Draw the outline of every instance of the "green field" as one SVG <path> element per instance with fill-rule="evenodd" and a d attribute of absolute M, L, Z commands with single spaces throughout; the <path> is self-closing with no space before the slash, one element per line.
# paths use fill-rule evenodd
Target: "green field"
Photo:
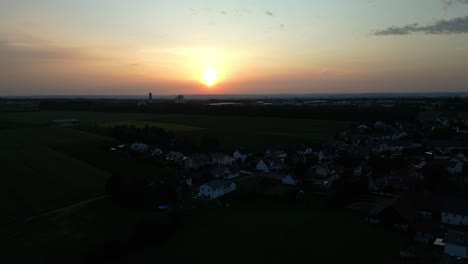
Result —
<path fill-rule="evenodd" d="M 352 211 L 342 211 L 338 212 L 326 210 L 317 205 L 312 207 L 296 204 L 286 204 L 279 202 L 255 201 L 246 202 L 232 202 L 230 207 L 200 210 L 195 213 L 192 226 L 181 230 L 166 244 L 160 248 L 148 248 L 142 253 L 134 254 L 121 263 L 219 263 L 296 263 L 300 262 L 313 263 L 345 263 L 351 260 L 359 260 L 359 263 L 391 263 L 398 251 L 398 235 L 382 231 L 369 229 L 363 222 L 362 215 Z"/>
<path fill-rule="evenodd" d="M 147 126 L 159 127 L 176 133 L 185 132 L 189 132 L 199 130 L 203 130 L 204 128 L 190 126 L 182 125 L 171 123 L 156 122 L 152 121 L 136 120 L 133 120 L 129 121 L 115 121 L 99 123 L 99 126 L 105 127 L 109 127 L 111 128 L 122 125 L 131 125 L 140 128 Z"/>
<path fill-rule="evenodd" d="M 226 150 L 231 151 L 237 148 L 242 147 L 261 152 L 266 148 L 276 144 L 296 145 L 304 143 L 324 143 L 333 139 L 335 135 L 349 129 L 351 122 L 328 120 L 330 121 L 304 119 L 284 118 L 254 117 L 219 116 L 164 115 L 129 113 L 76 112 L 43 111 L 27 113 L 10 113 L 0 116 L 0 121 L 13 127 L 26 126 L 46 126 L 48 121 L 52 119 L 69 118 L 78 118 L 84 126 L 96 126 L 104 128 L 100 133 L 106 136 L 113 134 L 107 130 L 110 126 L 127 124 L 132 125 L 153 125 L 170 130 L 180 135 L 198 140 L 201 135 L 208 134 L 217 136 Z"/>
<path fill-rule="evenodd" d="M 296 263 L 301 261 L 325 263 L 343 263 L 358 259 L 360 263 L 393 263 L 398 253 L 400 235 L 386 231 L 372 229 L 363 222 L 362 215 L 356 211 L 331 211 L 322 207 L 319 202 L 310 206 L 266 201 L 231 201 L 230 207 L 206 206 L 195 209 L 188 225 L 180 226 L 173 237 L 161 245 L 147 246 L 128 253 L 118 252 L 112 253 L 121 260 L 110 263 L 210 263 L 240 263 Z M 144 214 L 117 208 L 103 198 L 90 203 L 60 211 L 28 223 L 16 232 L 7 235 L 1 248 L 5 250 L 0 256 L 0 263 L 81 263 L 83 257 L 89 249 L 97 246 L 106 241 L 116 241 L 128 239 L 132 227 Z"/>

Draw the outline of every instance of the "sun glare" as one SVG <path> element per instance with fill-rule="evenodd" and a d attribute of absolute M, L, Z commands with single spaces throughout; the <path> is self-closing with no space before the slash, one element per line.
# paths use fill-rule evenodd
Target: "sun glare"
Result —
<path fill-rule="evenodd" d="M 213 70 L 206 70 L 203 74 L 203 80 L 206 85 L 211 87 L 215 85 L 217 81 L 217 72 Z"/>

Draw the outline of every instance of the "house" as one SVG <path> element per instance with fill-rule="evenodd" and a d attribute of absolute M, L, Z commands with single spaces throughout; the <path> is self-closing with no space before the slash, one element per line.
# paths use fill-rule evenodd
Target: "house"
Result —
<path fill-rule="evenodd" d="M 366 133 L 369 129 L 370 128 L 366 125 L 362 124 L 360 125 L 358 125 L 355 130 L 357 133 L 361 134 Z"/>
<path fill-rule="evenodd" d="M 151 155 L 156 157 L 159 156 L 163 154 L 163 151 L 159 148 L 154 148 L 151 153 L 153 154 Z"/>
<path fill-rule="evenodd" d="M 462 173 L 464 165 L 464 162 L 462 162 L 455 158 L 456 159 L 452 159 L 449 163 L 448 161 L 447 168 L 447 172 L 453 175 L 459 175 Z"/>
<path fill-rule="evenodd" d="M 135 143 L 130 146 L 130 149 L 137 152 L 142 153 L 149 149 L 149 146 L 143 143 Z"/>
<path fill-rule="evenodd" d="M 267 150 L 266 149 L 265 156 L 266 157 L 285 158 L 289 157 L 287 151 L 279 146 L 272 148 L 271 148 Z"/>
<path fill-rule="evenodd" d="M 269 168 L 266 162 L 263 159 L 259 161 L 256 166 L 256 169 L 260 171 L 269 171 Z"/>
<path fill-rule="evenodd" d="M 298 149 L 297 153 L 301 155 L 312 155 L 314 153 L 313 150 L 310 146 L 302 146 Z"/>
<path fill-rule="evenodd" d="M 58 119 L 54 120 L 51 120 L 49 121 L 49 125 L 53 126 L 66 127 L 78 125 L 80 124 L 80 121 L 77 119 Z"/>
<path fill-rule="evenodd" d="M 447 196 L 443 198 L 442 207 L 441 222 L 445 224 L 461 226 L 468 226 L 468 199 L 463 197 Z"/>
<path fill-rule="evenodd" d="M 279 171 L 284 170 L 286 166 L 283 160 L 278 158 L 264 158 L 259 161 L 256 166 L 256 169 L 262 171 Z"/>
<path fill-rule="evenodd" d="M 269 164 L 269 169 L 273 171 L 281 171 L 285 169 L 286 167 L 286 165 L 283 159 L 277 158 L 274 158 L 270 159 L 266 159 L 266 160 Z"/>
<path fill-rule="evenodd" d="M 210 161 L 210 159 L 207 155 L 203 154 L 193 154 L 185 159 L 184 161 L 184 165 L 186 169 L 198 169 L 203 166 L 207 165 Z"/>
<path fill-rule="evenodd" d="M 204 198 L 211 199 L 215 199 L 233 191 L 236 190 L 236 183 L 230 181 L 224 180 L 216 180 L 209 182 L 200 186 L 200 193 Z"/>
<path fill-rule="evenodd" d="M 213 178 L 219 178 L 232 179 L 236 178 L 240 176 L 240 170 L 238 166 L 217 166 L 219 167 L 215 167 L 211 170 L 211 174 Z"/>
<path fill-rule="evenodd" d="M 333 150 L 329 149 L 322 149 L 315 153 L 315 156 L 316 154 L 318 160 L 321 161 L 331 160 L 335 157 L 334 156 Z"/>
<path fill-rule="evenodd" d="M 363 172 L 363 166 L 361 165 L 358 166 L 353 169 L 353 176 L 362 176 Z"/>
<path fill-rule="evenodd" d="M 281 180 L 283 184 L 287 185 L 291 185 L 296 186 L 300 183 L 300 179 L 299 179 L 292 173 L 290 173 L 287 175 Z"/>
<path fill-rule="evenodd" d="M 468 258 L 468 233 L 455 231 L 448 231 L 446 236 L 444 239 L 444 253 L 450 255 L 451 255 L 462 258 Z"/>
<path fill-rule="evenodd" d="M 240 170 L 239 166 L 237 166 L 233 165 L 225 168 L 223 177 L 226 179 L 232 179 L 236 178 L 240 176 Z"/>
<path fill-rule="evenodd" d="M 362 146 L 356 147 L 358 146 L 352 146 L 354 147 L 350 147 L 347 151 L 347 154 L 351 156 L 356 158 L 361 159 L 369 160 L 370 159 L 370 155 L 371 149 L 368 147 Z"/>
<path fill-rule="evenodd" d="M 170 151 L 170 152 L 166 154 L 166 159 L 172 161 L 179 162 L 183 160 L 184 159 L 184 155 L 182 153 L 174 151 Z"/>
<path fill-rule="evenodd" d="M 317 178 L 324 178 L 331 173 L 332 170 L 329 168 L 328 164 L 318 164 L 311 168 L 312 172 L 312 175 Z"/>
<path fill-rule="evenodd" d="M 211 161 L 213 164 L 222 165 L 231 165 L 235 162 L 235 158 L 232 157 L 223 153 L 213 153 L 211 156 Z"/>
<path fill-rule="evenodd" d="M 238 150 L 233 153 L 233 158 L 242 162 L 245 162 L 248 158 L 250 154 L 247 151 L 243 150 Z"/>
<path fill-rule="evenodd" d="M 439 215 L 441 206 L 440 196 L 432 193 L 422 192 L 406 191 L 394 198 L 380 201 L 378 205 L 371 210 L 367 218 L 367 222 L 373 224 L 381 224 L 390 227 L 406 230 L 410 225 L 416 229 L 418 229 L 423 228 L 421 221 L 425 221 L 434 219 L 434 215 Z"/>

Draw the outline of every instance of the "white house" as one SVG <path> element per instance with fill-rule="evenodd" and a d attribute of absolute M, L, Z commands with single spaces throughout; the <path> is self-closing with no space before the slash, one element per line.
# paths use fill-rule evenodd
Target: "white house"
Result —
<path fill-rule="evenodd" d="M 265 155 L 265 157 L 271 157 L 282 158 L 286 158 L 288 157 L 288 153 L 283 149 L 278 147 L 274 148 L 273 148 L 266 150 Z"/>
<path fill-rule="evenodd" d="M 233 158 L 237 160 L 240 160 L 241 162 L 245 162 L 245 159 L 246 161 L 249 155 L 246 151 L 242 150 L 238 150 L 233 153 Z"/>
<path fill-rule="evenodd" d="M 209 182 L 200 186 L 200 193 L 204 198 L 211 199 L 215 199 L 233 191 L 236 190 L 236 183 L 230 181 L 224 180 L 216 180 Z"/>
<path fill-rule="evenodd" d="M 211 174 L 213 177 L 214 178 L 220 178 L 222 177 L 226 179 L 232 179 L 236 178 L 240 176 L 240 170 L 238 166 L 224 166 L 220 167 L 216 167 L 211 170 Z"/>
<path fill-rule="evenodd" d="M 464 165 L 464 163 L 455 158 L 448 163 L 447 170 L 450 174 L 455 175 L 459 175 L 462 173 Z"/>
<path fill-rule="evenodd" d="M 311 169 L 313 169 L 313 173 L 315 177 L 319 178 L 323 178 L 327 176 L 331 171 L 328 165 L 324 164 L 318 164 Z"/>
<path fill-rule="evenodd" d="M 221 153 L 215 153 L 211 155 L 212 161 L 213 164 L 224 165 L 232 165 L 235 161 L 236 160 L 232 157 L 228 155 Z"/>
<path fill-rule="evenodd" d="M 461 226 L 468 226 L 468 200 L 464 198 L 458 197 L 445 197 L 443 200 L 443 206 L 441 216 L 441 222 L 445 224 Z"/>
<path fill-rule="evenodd" d="M 444 253 L 449 255 L 458 257 L 463 258 L 468 258 L 468 234 L 463 232 L 452 231 L 448 231 L 448 232 L 444 240 L 445 245 L 444 246 Z"/>
<path fill-rule="evenodd" d="M 286 185 L 293 185 L 295 186 L 299 184 L 301 182 L 294 176 L 296 175 L 294 175 L 290 173 L 291 174 L 289 174 L 282 179 L 282 183 Z"/>
<path fill-rule="evenodd" d="M 363 173 L 363 166 L 361 165 L 358 166 L 353 169 L 353 176 L 361 176 Z"/>
<path fill-rule="evenodd" d="M 182 153 L 174 151 L 170 151 L 170 152 L 166 154 L 166 159 L 172 161 L 182 161 L 184 159 L 184 155 Z"/>
<path fill-rule="evenodd" d="M 263 160 L 260 160 L 257 164 L 256 169 L 260 171 L 265 171 L 265 172 L 269 170 L 267 163 Z"/>
<path fill-rule="evenodd" d="M 163 154 L 163 151 L 159 148 L 155 148 L 152 152 L 152 156 L 159 156 Z"/>
<path fill-rule="evenodd" d="M 134 151 L 136 151 L 141 153 L 145 151 L 149 148 L 149 146 L 143 143 L 135 143 L 130 146 L 130 148 Z"/>
<path fill-rule="evenodd" d="M 184 164 L 185 168 L 190 169 L 198 169 L 203 166 L 207 165 L 210 161 L 210 159 L 207 155 L 203 154 L 194 154 L 188 157 L 184 160 Z"/>

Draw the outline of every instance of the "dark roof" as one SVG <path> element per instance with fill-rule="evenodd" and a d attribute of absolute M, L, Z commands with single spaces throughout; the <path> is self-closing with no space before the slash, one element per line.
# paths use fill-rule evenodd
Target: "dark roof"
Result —
<path fill-rule="evenodd" d="M 447 196 L 443 198 L 443 211 L 460 215 L 468 215 L 468 200 L 463 197 Z"/>
<path fill-rule="evenodd" d="M 463 246 L 468 247 L 468 233 L 453 231 L 448 231 L 448 232 L 445 238 L 445 242 L 447 243 L 459 245 Z"/>
<path fill-rule="evenodd" d="M 206 185 L 213 189 L 217 189 L 223 187 L 227 187 L 231 185 L 232 183 L 231 181 L 223 180 L 216 180 L 209 182 L 203 185 Z"/>

